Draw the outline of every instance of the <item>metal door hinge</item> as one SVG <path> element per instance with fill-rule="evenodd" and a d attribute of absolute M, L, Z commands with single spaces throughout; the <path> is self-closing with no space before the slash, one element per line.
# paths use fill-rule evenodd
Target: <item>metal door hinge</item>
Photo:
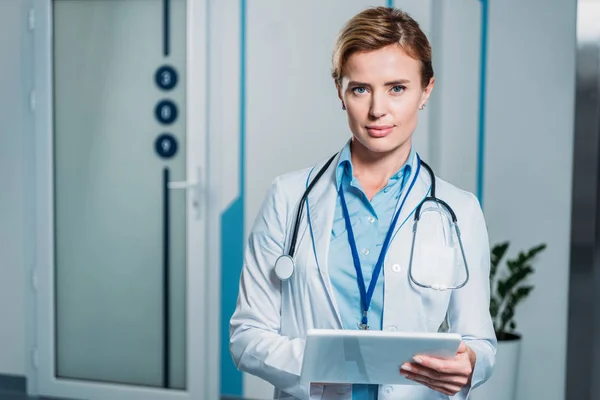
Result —
<path fill-rule="evenodd" d="M 30 8 L 28 14 L 28 27 L 29 31 L 33 31 L 35 28 L 35 10 L 32 8 Z"/>

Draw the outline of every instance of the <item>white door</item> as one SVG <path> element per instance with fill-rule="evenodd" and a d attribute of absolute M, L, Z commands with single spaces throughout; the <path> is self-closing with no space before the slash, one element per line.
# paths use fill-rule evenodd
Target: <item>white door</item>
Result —
<path fill-rule="evenodd" d="M 35 288 L 33 372 L 28 376 L 30 393 L 80 399 L 190 399 L 215 398 L 218 388 L 206 377 L 213 360 L 208 360 L 206 321 L 211 319 L 206 302 L 208 247 L 205 233 L 209 211 L 206 184 L 206 48 L 206 0 L 35 0 L 30 22 L 34 31 L 35 83 L 36 198 L 37 262 L 33 281 Z"/>

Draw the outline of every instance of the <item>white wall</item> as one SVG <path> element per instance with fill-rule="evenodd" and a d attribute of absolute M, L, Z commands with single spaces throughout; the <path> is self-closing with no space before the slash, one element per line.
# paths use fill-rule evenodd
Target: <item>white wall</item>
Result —
<path fill-rule="evenodd" d="M 25 294 L 24 296 L 26 258 L 25 253 L 25 224 L 24 189 L 26 184 L 25 175 L 26 167 L 24 161 L 25 154 L 27 109 L 28 99 L 22 89 L 22 83 L 29 69 L 22 61 L 22 51 L 26 34 L 25 21 L 21 1 L 1 1 L 0 7 L 0 93 L 0 246 L 0 374 L 25 375 Z"/>
<path fill-rule="evenodd" d="M 524 334 L 518 389 L 518 399 L 563 399 L 565 382 L 569 266 L 572 163 L 573 152 L 576 28 L 576 2 L 572 0 L 528 0 L 490 1 L 489 45 L 485 165 L 484 208 L 492 241 L 510 240 L 513 246 L 511 256 L 540 242 L 548 243 L 548 248 L 535 265 L 536 272 L 531 281 L 536 287 L 530 296 L 517 310 L 518 329 Z"/>
<path fill-rule="evenodd" d="M 481 2 L 472 0 L 454 0 L 433 3 L 434 7 L 429 9 L 435 22 L 430 37 L 432 42 L 436 85 L 431 97 L 431 123 L 432 128 L 430 146 L 432 167 L 441 178 L 448 180 L 458 187 L 477 194 L 477 170 L 479 111 L 480 98 L 481 36 L 483 25 L 481 13 Z"/>

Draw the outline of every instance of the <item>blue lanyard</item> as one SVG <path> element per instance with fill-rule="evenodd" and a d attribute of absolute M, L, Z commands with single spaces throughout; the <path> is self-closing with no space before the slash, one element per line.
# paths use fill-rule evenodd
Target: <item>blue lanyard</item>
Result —
<path fill-rule="evenodd" d="M 391 223 L 387 233 L 378 259 L 372 274 L 372 277 L 367 291 L 363 275 L 354 235 L 352 230 L 352 226 L 344 194 L 343 184 L 340 185 L 339 194 L 349 242 L 351 250 L 359 288 L 361 297 L 362 309 L 362 318 L 359 327 L 364 330 L 368 329 L 368 312 L 374 292 L 385 258 L 396 224 L 403 206 L 415 183 L 420 171 L 420 160 L 417 155 L 417 167 L 416 172 L 408 189 Z"/>

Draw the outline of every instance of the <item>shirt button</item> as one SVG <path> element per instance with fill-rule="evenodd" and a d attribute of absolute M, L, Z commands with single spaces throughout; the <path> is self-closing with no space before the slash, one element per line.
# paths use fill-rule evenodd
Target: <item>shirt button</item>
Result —
<path fill-rule="evenodd" d="M 386 386 L 384 390 L 386 394 L 391 394 L 394 390 L 395 389 L 391 386 Z"/>
<path fill-rule="evenodd" d="M 395 272 L 400 272 L 401 270 L 401 266 L 398 264 L 393 264 L 392 267 L 392 271 Z"/>
<path fill-rule="evenodd" d="M 373 216 L 369 216 L 368 218 L 368 222 L 372 224 L 373 222 L 374 224 L 375 218 Z"/>
<path fill-rule="evenodd" d="M 390 325 L 392 326 L 388 326 L 388 330 L 391 331 L 397 331 L 397 327 L 394 325 Z"/>
<path fill-rule="evenodd" d="M 370 250 L 366 248 L 362 250 L 362 252 L 364 255 L 368 255 L 370 251 L 368 251 Z"/>

